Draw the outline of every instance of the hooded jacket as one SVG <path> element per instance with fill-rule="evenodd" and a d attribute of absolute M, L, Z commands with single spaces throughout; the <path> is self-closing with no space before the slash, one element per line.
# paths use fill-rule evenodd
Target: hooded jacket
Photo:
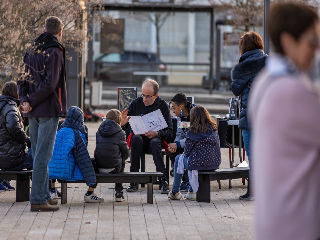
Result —
<path fill-rule="evenodd" d="M 83 113 L 80 108 L 73 106 L 69 108 L 69 109 L 65 120 L 57 134 L 52 157 L 49 163 L 49 179 L 74 180 L 84 180 L 88 186 L 96 184 L 96 177 L 95 173 L 87 148 L 86 134 L 87 135 L 85 126 L 83 122 Z"/>
<path fill-rule="evenodd" d="M 18 81 L 19 93 L 21 102 L 29 102 L 33 110 L 25 115 L 28 117 L 64 117 L 66 112 L 66 85 L 65 62 L 65 49 L 51 33 L 42 33 L 35 41 L 32 48 L 25 53 L 24 60 L 26 76 L 24 80 Z"/>
<path fill-rule="evenodd" d="M 186 145 L 185 143 L 184 153 L 187 158 L 188 156 L 188 170 L 192 171 L 193 170 L 211 170 L 218 169 L 221 162 L 221 158 L 220 145 L 219 139 L 218 132 L 213 130 L 211 125 L 205 134 L 201 133 L 194 134 L 189 131 L 187 134 Z"/>
<path fill-rule="evenodd" d="M 30 141 L 23 129 L 23 125 L 22 120 L 20 113 L 18 109 L 19 101 L 12 97 L 2 95 L 0 98 L 0 113 L 1 111 L 0 120 L 0 169 L 4 170 L 8 169 L 13 168 L 19 165 L 25 160 L 26 156 L 26 144 Z"/>
<path fill-rule="evenodd" d="M 98 168 L 115 168 L 121 165 L 129 156 L 129 149 L 128 149 L 125 137 L 125 132 L 121 128 L 119 124 L 112 120 L 104 120 L 100 126 L 96 134 L 96 147 L 94 155 L 96 162 Z"/>
<path fill-rule="evenodd" d="M 265 63 L 267 56 L 260 48 L 255 50 L 247 51 L 240 57 L 239 62 L 233 69 L 231 74 L 232 78 L 231 90 L 235 96 L 241 96 L 241 108 L 240 115 L 239 128 L 247 130 L 251 129 L 250 128 L 247 118 L 247 107 L 250 89 L 254 79 L 260 71 L 265 65 Z"/>

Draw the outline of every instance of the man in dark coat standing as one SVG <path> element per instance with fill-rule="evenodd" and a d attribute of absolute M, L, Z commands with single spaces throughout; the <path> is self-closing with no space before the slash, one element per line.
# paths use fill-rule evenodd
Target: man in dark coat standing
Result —
<path fill-rule="evenodd" d="M 128 116 L 141 116 L 160 109 L 161 112 L 168 126 L 167 128 L 157 131 L 149 131 L 143 135 L 133 135 L 131 139 L 131 149 L 130 162 L 131 160 L 130 172 L 138 172 L 140 167 L 140 159 L 142 152 L 147 152 L 152 153 L 154 162 L 156 166 L 156 171 L 164 173 L 164 176 L 160 180 L 161 193 L 166 194 L 169 192 L 168 185 L 168 176 L 165 170 L 165 166 L 161 154 L 161 147 L 162 141 L 171 142 L 173 137 L 173 131 L 172 122 L 170 116 L 170 112 L 167 103 L 158 96 L 159 86 L 157 82 L 151 79 L 146 79 L 142 85 L 142 94 L 129 105 L 129 108 L 122 112 L 122 120 L 121 125 L 126 131 L 128 127 Z M 129 192 L 137 191 L 139 186 L 135 183 L 131 183 L 129 188 L 126 190 Z"/>
<path fill-rule="evenodd" d="M 46 19 L 45 24 L 46 32 L 42 33 L 35 41 L 31 49 L 27 51 L 24 57 L 25 71 L 25 79 L 19 82 L 19 93 L 23 111 L 22 111 L 29 120 L 30 137 L 32 150 L 32 154 L 34 158 L 33 175 L 32 173 L 31 206 L 31 211 L 55 211 L 59 209 L 56 200 L 50 199 L 48 173 L 48 163 L 51 159 L 55 140 L 59 117 L 64 117 L 66 112 L 66 88 L 65 65 L 65 50 L 60 42 L 62 37 L 63 25 L 62 21 L 57 17 L 51 16 Z"/>

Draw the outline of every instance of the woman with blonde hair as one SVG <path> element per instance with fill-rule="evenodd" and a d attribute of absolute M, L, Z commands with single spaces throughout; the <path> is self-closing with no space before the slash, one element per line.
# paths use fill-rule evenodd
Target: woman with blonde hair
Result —
<path fill-rule="evenodd" d="M 319 49 L 319 18 L 315 9 L 309 6 L 293 3 L 280 3 L 272 5 L 269 18 L 268 29 L 274 52 L 268 59 L 265 68 L 256 80 L 251 93 L 249 104 L 249 119 L 252 124 L 252 147 L 254 170 L 255 215 L 255 239 L 264 240 L 281 240 L 320 239 L 320 209 L 319 205 L 320 199 L 320 129 L 319 125 L 320 113 L 320 93 L 316 89 L 308 75 L 310 69 L 313 63 L 317 49 Z"/>

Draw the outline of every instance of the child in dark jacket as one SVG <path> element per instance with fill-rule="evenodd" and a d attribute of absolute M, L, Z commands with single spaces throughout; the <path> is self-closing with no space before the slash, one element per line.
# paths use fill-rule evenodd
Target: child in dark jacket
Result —
<path fill-rule="evenodd" d="M 124 173 L 125 161 L 129 155 L 129 150 L 126 143 L 125 132 L 121 129 L 120 125 L 121 119 L 121 112 L 116 109 L 111 109 L 106 115 L 106 120 L 102 122 L 96 134 L 96 148 L 94 154 L 96 165 L 100 173 Z M 115 183 L 115 198 L 118 203 L 124 200 L 122 183 Z"/>
<path fill-rule="evenodd" d="M 26 134 L 23 127 L 22 118 L 20 114 L 19 107 L 19 100 L 17 86 L 16 82 L 10 81 L 5 83 L 2 89 L 2 95 L 0 95 L 0 169 L 10 171 L 17 171 L 25 169 L 32 170 L 32 158 L 31 153 L 27 155 L 27 145 L 30 150 L 31 144 L 29 138 Z M 15 190 L 14 186 L 11 186 L 9 181 L 3 180 L 0 179 L 0 191 Z"/>
<path fill-rule="evenodd" d="M 185 197 L 187 199 L 194 200 L 198 185 L 198 171 L 204 170 L 208 171 L 218 169 L 221 161 L 220 143 L 216 124 L 207 111 L 203 106 L 198 105 L 191 109 L 190 118 L 190 128 L 188 132 L 184 150 L 184 153 L 176 157 L 174 167 L 174 182 L 171 190 L 167 196 L 172 200 L 180 200 L 184 198 L 179 190 L 184 168 L 188 169 L 189 181 L 191 185 L 188 192 Z"/>
<path fill-rule="evenodd" d="M 82 110 L 75 106 L 71 106 L 68 110 L 66 118 L 56 136 L 54 148 L 52 157 L 49 163 L 49 178 L 53 179 L 70 180 L 68 181 L 84 180 L 88 186 L 88 190 L 84 197 L 84 202 L 97 203 L 102 202 L 105 200 L 97 196 L 93 193 L 97 185 L 95 171 L 87 149 L 87 131 L 84 122 L 84 118 Z"/>

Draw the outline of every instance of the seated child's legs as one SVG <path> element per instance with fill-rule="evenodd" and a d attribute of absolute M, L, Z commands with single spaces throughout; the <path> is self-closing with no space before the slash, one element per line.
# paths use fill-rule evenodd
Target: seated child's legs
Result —
<path fill-rule="evenodd" d="M 122 173 L 124 172 L 125 162 L 123 161 L 121 165 L 115 168 L 111 173 Z M 115 191 L 118 192 L 122 192 L 123 190 L 123 188 L 122 183 L 115 183 Z"/>
<path fill-rule="evenodd" d="M 177 173 L 179 159 L 181 155 L 179 155 L 175 158 L 174 169 L 174 180 L 172 188 L 172 192 L 175 193 L 179 192 L 180 191 L 180 187 L 181 181 L 183 174 L 181 174 Z M 186 157 L 185 156 L 183 160 L 184 164 L 184 168 L 187 168 L 188 162 L 188 158 Z"/>
<path fill-rule="evenodd" d="M 94 193 L 94 189 L 96 188 L 97 184 L 91 184 L 90 186 L 89 184 L 88 190 L 84 197 L 84 201 L 88 203 L 99 203 L 104 201 L 104 199 L 100 197 L 99 197 L 95 194 Z"/>

